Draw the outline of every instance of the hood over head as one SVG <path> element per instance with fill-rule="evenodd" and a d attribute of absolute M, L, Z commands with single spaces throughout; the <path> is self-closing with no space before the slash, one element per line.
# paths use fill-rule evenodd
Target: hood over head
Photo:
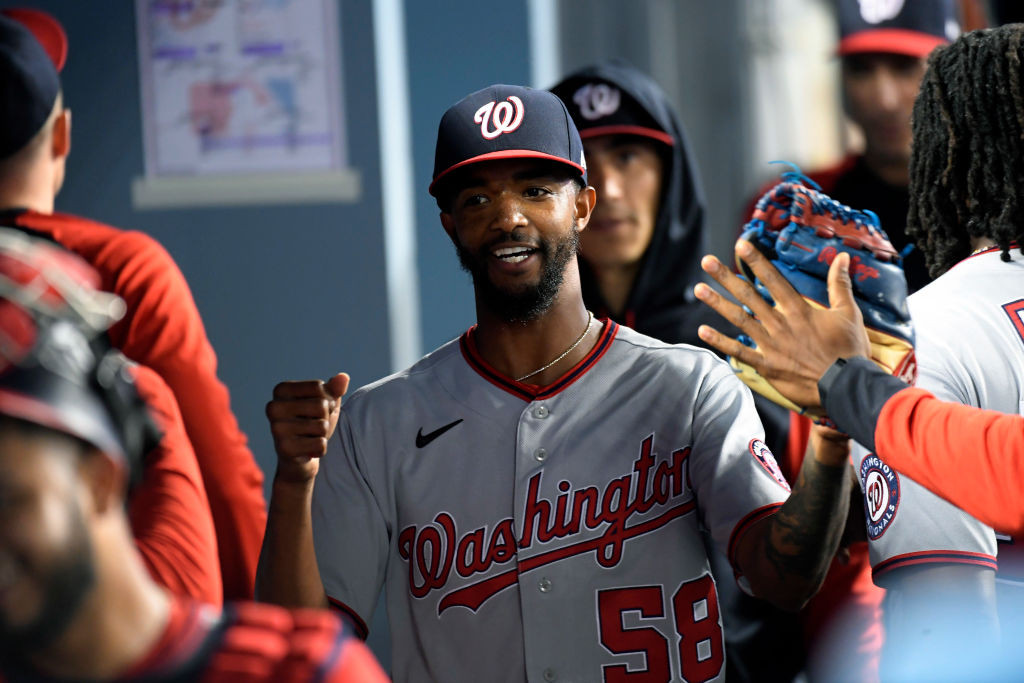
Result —
<path fill-rule="evenodd" d="M 652 138 L 664 144 L 666 150 L 662 190 L 655 229 L 620 321 L 644 333 L 670 343 L 684 341 L 697 344 L 696 326 L 706 319 L 703 307 L 692 294 L 693 285 L 704 278 L 698 262 L 707 251 L 705 234 L 705 202 L 692 153 L 683 128 L 666 95 L 649 76 L 622 61 L 608 61 L 584 68 L 570 74 L 551 89 L 565 103 L 583 139 L 600 135 L 629 134 Z M 581 258 L 580 267 L 586 304 L 597 313 L 609 313 L 601 297 L 591 270 Z"/>

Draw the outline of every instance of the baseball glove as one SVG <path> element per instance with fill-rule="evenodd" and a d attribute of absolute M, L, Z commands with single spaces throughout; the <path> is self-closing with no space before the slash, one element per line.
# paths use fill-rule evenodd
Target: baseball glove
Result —
<path fill-rule="evenodd" d="M 828 307 L 827 274 L 831 263 L 840 251 L 850 253 L 850 275 L 855 299 L 862 313 L 871 344 L 871 359 L 884 370 L 912 384 L 916 378 L 913 328 L 906 303 L 907 287 L 900 254 L 893 247 L 874 213 L 855 210 L 832 199 L 820 191 L 820 187 L 797 170 L 782 174 L 783 181 L 772 188 L 759 199 L 741 237 L 755 245 L 811 306 Z M 773 401 L 798 413 L 807 415 L 819 423 L 831 424 L 822 411 L 801 408 L 784 397 L 752 367 L 730 356 L 729 361 L 734 370 L 749 387 Z M 738 269 L 770 304 L 775 304 L 768 292 L 743 262 L 737 261 Z M 739 340 L 753 347 L 753 341 L 744 336 Z"/>

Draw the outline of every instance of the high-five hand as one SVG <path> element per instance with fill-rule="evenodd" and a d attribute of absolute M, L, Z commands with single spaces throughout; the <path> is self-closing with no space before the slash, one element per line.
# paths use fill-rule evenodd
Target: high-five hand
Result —
<path fill-rule="evenodd" d="M 744 239 L 736 243 L 736 252 L 769 291 L 777 304 L 774 308 L 747 282 L 739 278 L 713 256 L 705 256 L 701 264 L 703 269 L 737 299 L 740 305 L 728 300 L 703 283 L 695 286 L 694 294 L 754 341 L 757 348 L 751 348 L 703 324 L 698 332 L 702 339 L 724 353 L 735 357 L 753 367 L 788 399 L 801 406 L 820 407 L 817 381 L 839 357 L 870 356 L 870 344 L 861 313 L 853 297 L 849 273 L 849 256 L 841 252 L 834 260 L 828 274 L 829 309 L 817 308 L 808 303 L 758 250 Z M 745 311 L 743 305 L 753 312 L 753 317 Z"/>

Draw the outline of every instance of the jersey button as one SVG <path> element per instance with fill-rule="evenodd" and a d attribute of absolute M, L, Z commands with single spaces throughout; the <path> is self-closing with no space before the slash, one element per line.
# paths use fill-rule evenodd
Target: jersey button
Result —
<path fill-rule="evenodd" d="M 547 457 L 547 451 L 543 448 L 538 448 L 534 453 L 534 458 L 539 462 L 544 462 Z"/>
<path fill-rule="evenodd" d="M 552 587 L 552 582 L 547 578 L 542 578 L 538 583 L 539 590 L 543 593 L 547 593 L 551 591 Z"/>
<path fill-rule="evenodd" d="M 538 419 L 543 419 L 547 417 L 549 413 L 548 409 L 543 405 L 539 405 L 534 408 L 533 412 L 534 416 Z"/>
<path fill-rule="evenodd" d="M 557 675 L 555 671 L 550 668 L 546 668 L 543 672 L 543 677 L 545 681 L 552 682 L 557 679 Z"/>

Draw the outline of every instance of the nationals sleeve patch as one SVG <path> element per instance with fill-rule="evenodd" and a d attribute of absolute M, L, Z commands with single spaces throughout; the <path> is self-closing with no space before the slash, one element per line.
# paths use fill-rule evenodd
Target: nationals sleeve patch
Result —
<path fill-rule="evenodd" d="M 761 439 L 752 439 L 749 444 L 749 451 L 767 472 L 771 475 L 773 479 L 783 487 L 787 492 L 791 492 L 791 487 L 782 472 L 774 456 L 766 444 Z"/>
<path fill-rule="evenodd" d="M 894 519 L 899 506 L 900 496 L 900 484 L 898 475 L 876 455 L 871 452 L 862 461 L 860 467 L 860 477 L 864 496 L 867 533 L 870 540 L 877 540 L 884 534 Z"/>

